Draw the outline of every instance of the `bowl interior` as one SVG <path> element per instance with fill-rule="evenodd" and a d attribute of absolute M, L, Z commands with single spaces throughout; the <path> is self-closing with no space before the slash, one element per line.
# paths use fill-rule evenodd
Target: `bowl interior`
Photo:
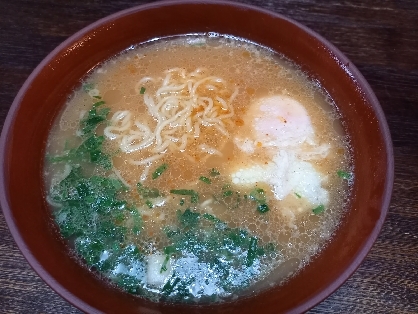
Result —
<path fill-rule="evenodd" d="M 2 161 L 1 203 L 8 225 L 19 247 L 31 265 L 48 284 L 66 299 L 86 312 L 151 313 L 167 313 L 190 312 L 209 313 L 298 312 L 306 310 L 322 300 L 344 282 L 358 266 L 368 252 L 381 228 L 389 203 L 393 178 L 393 159 L 390 137 L 384 116 L 376 99 L 370 88 L 354 66 L 334 47 L 306 28 L 281 16 L 243 5 L 223 2 L 179 2 L 156 3 L 123 11 L 91 25 L 68 39 L 50 54 L 31 75 L 17 96 L 4 126 L 1 143 Z M 311 264 L 285 285 L 261 293 L 254 297 L 216 306 L 189 306 L 151 303 L 110 287 L 79 264 L 69 255 L 67 246 L 61 239 L 51 219 L 50 213 L 43 196 L 43 179 L 42 175 L 45 143 L 52 123 L 71 91 L 78 85 L 81 78 L 96 65 L 132 45 L 156 38 L 174 35 L 207 32 L 216 32 L 246 38 L 283 54 L 298 64 L 325 88 L 337 105 L 352 141 L 356 177 L 350 209 L 333 240 Z"/>

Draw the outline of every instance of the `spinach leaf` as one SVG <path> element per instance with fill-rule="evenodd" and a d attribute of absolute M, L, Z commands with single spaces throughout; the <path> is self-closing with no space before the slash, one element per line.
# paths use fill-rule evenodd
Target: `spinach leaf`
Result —
<path fill-rule="evenodd" d="M 105 121 L 106 121 L 107 116 L 110 111 L 110 108 L 102 108 L 98 109 L 97 107 L 105 103 L 104 101 L 101 101 L 94 104 L 92 109 L 90 109 L 86 115 L 80 122 L 80 124 L 81 132 L 83 136 L 87 136 L 93 133 L 96 129 L 99 124 Z"/>
<path fill-rule="evenodd" d="M 139 194 L 143 199 L 152 198 L 156 198 L 160 196 L 161 195 L 158 189 L 154 188 L 149 188 L 142 185 L 142 183 L 138 182 L 137 185 L 137 190 Z"/>
<path fill-rule="evenodd" d="M 187 189 L 172 189 L 174 190 L 170 190 L 171 195 L 172 194 L 183 195 L 187 195 L 191 197 L 191 203 L 198 203 L 199 199 L 199 195 L 196 191 Z"/>
<path fill-rule="evenodd" d="M 343 179 L 348 180 L 352 179 L 353 176 L 352 173 L 346 172 L 347 171 L 338 170 L 337 173 L 338 176 Z"/>
<path fill-rule="evenodd" d="M 249 198 L 257 202 L 257 211 L 261 213 L 265 213 L 269 211 L 269 208 L 267 204 L 267 199 L 264 190 L 260 188 L 256 188 L 250 192 Z"/>
<path fill-rule="evenodd" d="M 102 167 L 107 170 L 111 169 L 112 165 L 112 161 L 110 155 L 103 152 L 102 149 L 104 138 L 103 136 L 98 136 L 93 134 L 82 142 L 79 147 L 68 150 L 64 155 L 60 156 L 48 157 L 49 161 L 53 163 L 61 162 L 65 162 L 73 164 L 77 164 L 81 162 L 90 162 L 98 165 Z"/>
<path fill-rule="evenodd" d="M 163 172 L 167 170 L 168 166 L 168 165 L 164 163 L 155 170 L 152 175 L 152 179 L 155 179 L 159 177 Z"/>
<path fill-rule="evenodd" d="M 88 177 L 84 176 L 80 167 L 73 167 L 67 177 L 51 188 L 50 197 L 61 206 L 53 214 L 64 238 L 74 238 L 75 250 L 85 261 L 88 266 L 93 267 L 111 276 L 115 273 L 115 269 L 123 264 L 128 268 L 137 267 L 145 267 L 143 254 L 133 245 L 124 246 L 129 236 L 138 235 L 142 229 L 142 220 L 137 210 L 128 205 L 126 201 L 119 199 L 118 194 L 125 189 L 123 183 L 119 180 L 102 176 L 94 176 Z M 121 287 L 130 292 L 135 293 L 140 285 L 140 280 L 128 274 L 119 274 L 113 278 Z"/>
<path fill-rule="evenodd" d="M 321 204 L 322 205 L 319 205 L 313 209 L 312 208 L 312 212 L 316 215 L 317 215 L 321 213 L 325 210 L 325 206 Z"/>
<path fill-rule="evenodd" d="M 201 214 L 188 208 L 184 211 L 178 210 L 177 215 L 178 225 L 163 228 L 169 244 L 164 249 L 164 254 L 177 258 L 188 257 L 196 257 L 199 263 L 205 263 L 209 268 L 213 276 L 220 279 L 220 285 L 228 292 L 243 288 L 250 284 L 255 274 L 254 265 L 259 265 L 256 261 L 266 258 L 271 251 L 276 249 L 272 243 L 265 245 L 259 245 L 259 239 L 243 229 L 239 228 L 232 228 L 215 216 L 207 213 Z M 163 289 L 167 295 L 177 296 L 182 287 L 186 282 L 186 277 L 184 277 L 178 275 L 172 276 Z M 191 278 L 187 278 L 187 280 L 192 280 L 192 284 L 195 279 Z M 237 279 L 238 274 L 242 277 L 238 280 Z M 186 297 L 192 297 L 186 293 Z"/>
<path fill-rule="evenodd" d="M 211 182 L 210 178 L 204 176 L 200 176 L 199 179 L 201 181 L 207 184 L 211 184 Z"/>

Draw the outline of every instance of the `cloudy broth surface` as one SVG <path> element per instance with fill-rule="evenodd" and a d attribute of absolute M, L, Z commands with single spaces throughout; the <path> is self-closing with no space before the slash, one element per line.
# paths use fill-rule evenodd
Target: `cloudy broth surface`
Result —
<path fill-rule="evenodd" d="M 46 197 L 63 237 L 68 238 L 76 254 L 86 265 L 126 291 L 152 299 L 179 302 L 221 302 L 283 283 L 305 266 L 324 247 L 338 227 L 348 203 L 353 176 L 349 140 L 344 132 L 335 106 L 323 90 L 311 81 L 292 63 L 263 47 L 228 36 L 205 36 L 201 35 L 164 39 L 132 47 L 97 67 L 70 96 L 64 110 L 56 120 L 49 137 L 45 167 Z"/>

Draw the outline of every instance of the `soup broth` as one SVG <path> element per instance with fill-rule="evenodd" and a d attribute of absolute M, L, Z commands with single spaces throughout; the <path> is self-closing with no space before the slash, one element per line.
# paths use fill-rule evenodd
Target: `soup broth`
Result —
<path fill-rule="evenodd" d="M 66 106 L 53 125 L 46 150 L 45 179 L 48 192 L 46 197 L 62 235 L 69 240 L 76 255 L 90 268 L 128 292 L 156 300 L 183 302 L 219 302 L 245 295 L 282 283 L 305 266 L 327 243 L 336 229 L 346 208 L 353 176 L 348 137 L 344 133 L 336 107 L 324 91 L 287 59 L 265 48 L 237 38 L 212 34 L 164 39 L 132 47 L 94 69 L 68 99 Z"/>

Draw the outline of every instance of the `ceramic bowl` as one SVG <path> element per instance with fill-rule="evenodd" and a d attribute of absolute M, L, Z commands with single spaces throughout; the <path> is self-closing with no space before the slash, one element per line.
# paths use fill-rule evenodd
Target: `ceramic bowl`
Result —
<path fill-rule="evenodd" d="M 1 205 L 9 228 L 22 253 L 40 277 L 65 299 L 87 313 L 257 313 L 302 312 L 314 306 L 333 292 L 355 271 L 371 248 L 383 224 L 389 205 L 393 181 L 393 153 L 389 131 L 381 108 L 369 85 L 355 67 L 342 53 L 326 40 L 306 27 L 281 15 L 247 5 L 217 1 L 173 1 L 153 3 L 132 8 L 109 16 L 83 29 L 69 38 L 48 55 L 29 77 L 14 100 L 2 131 L 0 149 L 0 178 Z M 68 247 L 57 231 L 44 197 L 43 166 L 46 139 L 52 123 L 73 89 L 80 84 L 80 79 L 93 67 L 130 46 L 152 39 L 174 35 L 214 32 L 242 37 L 277 51 L 295 62 L 313 79 L 322 85 L 336 103 L 352 142 L 355 176 L 351 205 L 334 238 L 310 264 L 285 284 L 250 297 L 223 304 L 198 306 L 155 303 L 130 295 L 106 284 L 70 256 Z"/>

